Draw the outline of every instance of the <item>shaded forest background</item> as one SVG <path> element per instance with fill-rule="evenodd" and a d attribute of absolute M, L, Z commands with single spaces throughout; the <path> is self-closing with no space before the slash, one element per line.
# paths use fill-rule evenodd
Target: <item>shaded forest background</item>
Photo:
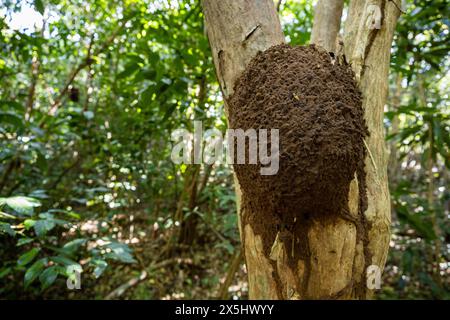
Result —
<path fill-rule="evenodd" d="M 227 129 L 222 100 L 204 27 L 200 0 L 133 0 L 111 1 L 43 0 L 25 1 L 3 0 L 0 14 L 0 298 L 63 298 L 204 299 L 209 298 L 244 299 L 248 298 L 245 269 L 241 253 L 232 174 L 227 165 L 176 165 L 169 159 L 172 150 L 171 131 L 180 128 L 192 129 L 194 120 L 201 120 L 205 128 Z M 402 10 L 393 45 L 388 102 L 385 109 L 386 144 L 390 153 L 389 177 L 392 200 L 392 233 L 389 257 L 377 299 L 449 299 L 450 251 L 450 171 L 450 112 L 449 89 L 450 7 L 445 0 L 410 0 Z M 288 42 L 293 45 L 308 44 L 313 21 L 313 1 L 280 0 L 275 2 Z M 72 278 L 81 271 L 82 290 L 67 290 L 66 280 Z"/>

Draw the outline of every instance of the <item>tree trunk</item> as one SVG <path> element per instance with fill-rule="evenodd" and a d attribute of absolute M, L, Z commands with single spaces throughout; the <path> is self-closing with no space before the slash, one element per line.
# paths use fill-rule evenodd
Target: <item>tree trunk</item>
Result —
<path fill-rule="evenodd" d="M 350 6 L 347 24 L 348 33 L 345 42 L 345 52 L 355 65 L 356 76 L 364 96 L 363 104 L 371 138 L 367 138 L 368 155 L 366 162 L 369 207 L 365 213 L 365 225 L 366 241 L 357 241 L 357 225 L 338 217 L 321 221 L 313 222 L 306 232 L 310 255 L 306 260 L 301 260 L 293 269 L 288 263 L 288 254 L 282 242 L 276 237 L 269 258 L 264 253 L 261 236 L 255 235 L 250 224 L 242 225 L 242 216 L 247 213 L 243 210 L 239 210 L 241 237 L 246 240 L 243 244 L 248 274 L 250 299 L 307 299 L 366 298 L 371 295 L 366 286 L 365 270 L 370 265 L 376 265 L 382 270 L 386 259 L 389 240 L 390 209 L 386 170 L 386 155 L 384 147 L 383 116 L 383 109 L 386 98 L 390 49 L 395 23 L 399 13 L 397 8 L 392 4 L 380 1 L 380 11 L 384 13 L 380 29 L 373 30 L 366 24 L 374 10 L 373 6 L 366 5 L 366 1 L 357 1 Z M 247 1 L 243 0 L 203 0 L 203 7 L 206 26 L 218 78 L 226 105 L 228 99 L 233 92 L 234 83 L 249 62 L 257 53 L 277 44 L 284 43 L 284 38 L 274 5 L 272 0 Z M 349 206 L 352 215 L 358 214 L 359 187 L 356 179 L 350 184 Z M 237 179 L 235 179 L 237 196 L 239 205 L 241 194 Z M 333 31 L 334 36 L 330 33 L 330 37 L 336 39 L 337 31 Z M 315 24 L 322 27 L 326 23 L 322 21 Z"/>
<path fill-rule="evenodd" d="M 330 52 L 336 52 L 336 40 L 339 32 L 344 2 L 343 0 L 319 0 L 315 8 L 313 28 L 311 35 L 311 42 L 321 46 Z"/>
<path fill-rule="evenodd" d="M 386 151 L 385 138 L 383 125 L 384 109 L 388 92 L 388 79 L 391 47 L 397 21 L 400 14 L 400 0 L 387 1 L 383 0 L 377 1 L 351 1 L 345 26 L 344 45 L 344 51 L 351 64 L 363 95 L 363 106 L 366 121 L 370 134 L 366 141 L 367 153 L 365 163 L 368 203 L 368 207 L 364 214 L 367 221 L 366 227 L 369 240 L 365 248 L 365 266 L 374 265 L 383 270 L 387 257 L 390 238 L 390 199 L 387 175 L 387 169 L 388 155 Z M 373 292 L 372 290 L 366 290 L 365 296 L 370 297 Z"/>
<path fill-rule="evenodd" d="M 228 111 L 227 101 L 233 92 L 234 83 L 250 61 L 259 51 L 263 51 L 274 45 L 284 43 L 285 40 L 274 4 L 271 0 L 248 1 L 244 0 L 203 0 L 203 7 L 206 28 L 212 52 L 217 76 L 223 94 L 227 115 Z M 241 237 L 246 239 L 243 246 L 249 280 L 249 298 L 257 299 L 261 298 L 274 299 L 278 298 L 277 293 L 277 285 L 272 275 L 272 263 L 265 257 L 262 246 L 262 242 L 259 236 L 254 236 L 251 227 L 241 225 L 242 217 L 245 213 L 240 208 L 241 190 L 237 179 L 234 175 L 235 188 L 237 198 L 239 226 Z"/>

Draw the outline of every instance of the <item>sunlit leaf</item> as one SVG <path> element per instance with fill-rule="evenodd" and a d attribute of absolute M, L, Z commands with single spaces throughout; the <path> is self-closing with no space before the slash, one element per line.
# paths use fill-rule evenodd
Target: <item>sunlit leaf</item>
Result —
<path fill-rule="evenodd" d="M 21 196 L 17 196 L 13 197 L 5 198 L 0 198 L 0 204 L 5 203 L 11 208 L 17 212 L 21 214 L 25 214 L 30 215 L 33 213 L 33 208 L 41 206 L 41 203 L 37 200 L 33 198 L 29 197 Z"/>

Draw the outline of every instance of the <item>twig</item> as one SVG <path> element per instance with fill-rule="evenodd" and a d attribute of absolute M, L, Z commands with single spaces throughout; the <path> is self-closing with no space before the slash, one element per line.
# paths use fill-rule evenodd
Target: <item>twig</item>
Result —
<path fill-rule="evenodd" d="M 277 12 L 280 12 L 282 2 L 284 1 L 282 0 L 278 0 L 276 8 Z"/>
<path fill-rule="evenodd" d="M 133 278 L 129 280 L 114 290 L 109 294 L 105 297 L 105 300 L 110 300 L 117 297 L 120 297 L 125 291 L 139 283 L 147 278 L 148 274 L 145 270 L 143 270 L 138 277 Z"/>
<path fill-rule="evenodd" d="M 228 290 L 233 280 L 234 276 L 238 269 L 240 265 L 241 261 L 243 257 L 242 250 L 240 249 L 233 254 L 231 261 L 231 264 L 227 273 L 226 279 L 220 288 L 219 293 L 219 299 L 224 300 L 226 300 L 228 295 Z"/>

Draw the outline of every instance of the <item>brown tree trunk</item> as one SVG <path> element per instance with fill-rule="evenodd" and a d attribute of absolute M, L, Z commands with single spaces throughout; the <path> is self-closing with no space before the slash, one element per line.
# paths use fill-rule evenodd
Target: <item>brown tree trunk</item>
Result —
<path fill-rule="evenodd" d="M 233 92 L 233 87 L 235 82 L 250 61 L 259 51 L 263 51 L 274 45 L 285 42 L 276 10 L 273 2 L 269 0 L 248 1 L 242 0 L 203 0 L 203 8 L 207 33 L 211 48 L 218 80 L 221 87 L 227 113 L 227 101 Z M 255 299 L 261 298 L 277 299 L 277 285 L 272 276 L 272 265 L 264 254 L 260 237 L 255 237 L 250 226 L 241 226 L 242 217 L 245 213 L 240 208 L 241 193 L 239 183 L 235 177 L 235 185 L 239 215 L 238 216 L 241 239 L 244 231 L 247 241 L 243 244 L 249 281 L 249 297 Z"/>
<path fill-rule="evenodd" d="M 321 46 L 330 52 L 336 52 L 336 42 L 340 27 L 344 1 L 342 0 L 319 0 L 315 8 L 313 28 L 311 35 L 311 42 Z"/>
<path fill-rule="evenodd" d="M 351 64 L 363 95 L 363 107 L 366 121 L 370 134 L 366 141 L 367 155 L 365 163 L 368 203 L 368 208 L 364 214 L 367 221 L 367 227 L 368 242 L 365 248 L 365 266 L 374 265 L 382 270 L 386 262 L 390 238 L 390 199 L 387 175 L 387 168 L 388 156 L 386 148 L 383 124 L 384 110 L 388 92 L 388 78 L 390 62 L 390 56 L 392 41 L 401 6 L 398 0 L 392 1 L 381 0 L 377 1 L 351 1 L 345 26 L 344 45 L 344 51 Z M 366 297 L 371 297 L 372 290 L 367 290 Z"/>
<path fill-rule="evenodd" d="M 365 284 L 365 269 L 370 265 L 375 265 L 382 269 L 386 260 L 389 238 L 390 209 L 386 170 L 386 157 L 382 122 L 384 103 L 386 99 L 390 48 L 396 21 L 399 13 L 395 5 L 384 1 L 379 1 L 379 8 L 383 15 L 380 29 L 373 30 L 366 22 L 371 20 L 375 8 L 366 1 L 357 1 L 351 3 L 347 23 L 347 33 L 345 43 L 345 52 L 355 65 L 356 76 L 364 96 L 364 106 L 367 123 L 371 134 L 367 141 L 368 155 L 366 162 L 369 207 L 365 214 L 365 228 L 366 240 L 357 240 L 357 229 L 356 225 L 338 217 L 324 221 L 314 222 L 306 232 L 310 255 L 306 260 L 300 260 L 297 267 L 292 268 L 288 263 L 288 254 L 282 242 L 276 237 L 269 257 L 265 256 L 260 235 L 255 235 L 250 225 L 239 225 L 242 237 L 249 282 L 249 294 L 251 299 L 305 299 L 366 298 L 371 295 Z M 255 54 L 277 44 L 283 43 L 284 39 L 274 5 L 272 0 L 247 1 L 243 0 L 204 0 L 203 4 L 206 26 L 219 82 L 224 96 L 225 104 L 232 93 L 235 81 Z M 351 214 L 358 215 L 358 187 L 356 178 L 350 185 L 349 204 Z M 235 179 L 239 205 L 241 194 L 237 179 Z M 238 210 L 240 218 L 247 213 L 242 210 Z M 322 21 L 315 26 L 321 26 L 326 22 Z M 333 31 L 335 40 L 338 31 Z"/>

